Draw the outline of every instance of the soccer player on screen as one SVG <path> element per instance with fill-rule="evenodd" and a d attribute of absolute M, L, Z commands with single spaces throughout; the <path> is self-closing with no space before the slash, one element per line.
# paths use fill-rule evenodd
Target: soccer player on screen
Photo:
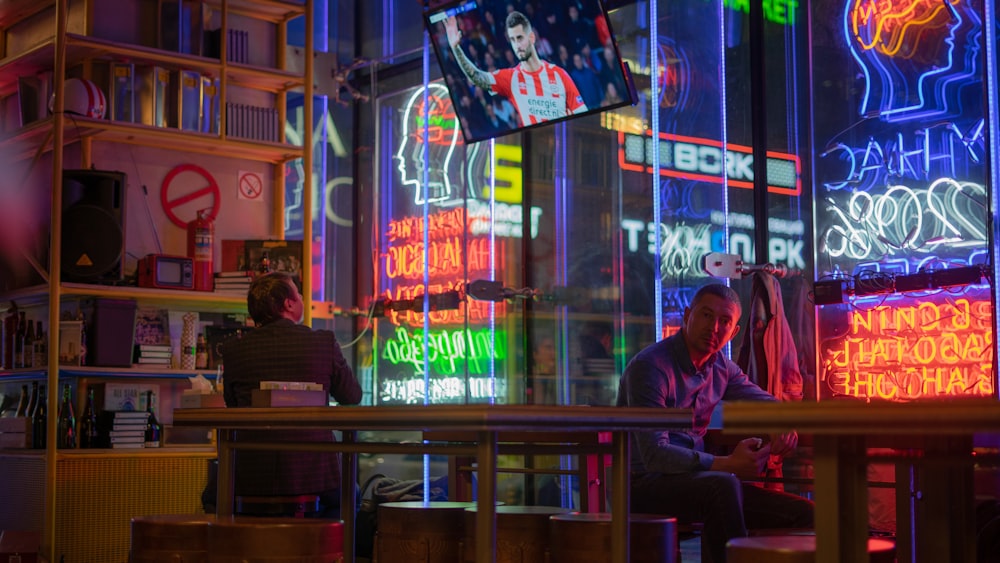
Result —
<path fill-rule="evenodd" d="M 487 72 L 480 69 L 468 58 L 460 45 L 462 34 L 458 27 L 455 17 L 445 19 L 445 28 L 450 47 L 460 67 L 471 82 L 483 89 L 507 97 L 517 110 L 520 123 L 525 126 L 584 112 L 588 109 L 572 79 L 566 71 L 556 65 L 540 59 L 535 47 L 536 36 L 528 19 L 524 14 L 513 10 L 506 19 L 506 29 L 510 44 L 520 63 L 516 67 Z"/>

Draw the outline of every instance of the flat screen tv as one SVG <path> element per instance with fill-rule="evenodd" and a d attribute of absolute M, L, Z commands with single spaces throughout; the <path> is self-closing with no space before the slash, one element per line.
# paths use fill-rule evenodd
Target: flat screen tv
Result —
<path fill-rule="evenodd" d="M 607 14 L 600 0 L 528 0 L 512 3 L 508 0 L 457 0 L 426 9 L 424 17 L 465 141 L 469 143 L 525 129 L 598 112 L 636 102 L 627 67 L 623 65 Z"/>

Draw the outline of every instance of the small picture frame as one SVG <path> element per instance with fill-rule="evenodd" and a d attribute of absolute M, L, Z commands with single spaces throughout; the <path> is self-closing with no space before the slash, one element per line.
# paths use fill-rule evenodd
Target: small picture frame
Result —
<path fill-rule="evenodd" d="M 268 271 L 282 271 L 291 275 L 299 287 L 301 287 L 301 271 L 303 259 L 303 246 L 301 240 L 245 240 L 246 265 L 249 270 L 256 273 L 263 272 L 262 262 L 265 255 L 268 259 Z"/>
<path fill-rule="evenodd" d="M 84 321 L 60 321 L 59 328 L 59 365 L 78 366 L 84 365 Z"/>

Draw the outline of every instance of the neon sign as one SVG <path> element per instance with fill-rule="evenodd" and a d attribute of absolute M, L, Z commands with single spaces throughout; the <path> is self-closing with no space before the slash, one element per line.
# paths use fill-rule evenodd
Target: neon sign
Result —
<path fill-rule="evenodd" d="M 949 92 L 975 76 L 980 46 L 981 28 L 979 16 L 966 0 L 847 0 L 843 33 L 848 45 L 864 76 L 865 88 L 859 114 L 877 115 L 888 122 L 951 112 L 949 106 L 959 104 L 956 92 Z"/>
<path fill-rule="evenodd" d="M 463 377 L 436 377 L 429 380 L 429 387 L 425 386 L 424 379 L 384 379 L 380 381 L 380 388 L 378 392 L 379 402 L 383 404 L 421 404 L 426 396 L 429 403 L 438 404 L 463 402 L 467 397 L 474 400 L 493 398 L 502 405 L 507 392 L 506 380 L 499 378 L 494 379 L 479 377 Z"/>
<path fill-rule="evenodd" d="M 492 362 L 506 359 L 506 333 L 501 330 L 494 332 L 487 328 L 479 329 L 464 329 L 430 331 L 427 336 L 428 361 L 432 368 L 432 372 L 439 375 L 454 375 L 463 372 L 467 369 L 470 374 L 479 375 L 487 373 Z M 424 332 L 420 330 L 411 331 L 401 326 L 396 328 L 393 336 L 385 340 L 382 357 L 393 365 L 409 365 L 417 375 L 424 375 Z"/>
<path fill-rule="evenodd" d="M 487 235 L 491 230 L 497 237 L 512 238 L 523 238 L 523 207 L 519 205 L 513 205 L 501 203 L 494 203 L 492 213 L 488 202 L 477 200 L 468 200 L 468 207 L 469 223 L 468 228 L 470 235 Z M 529 235 L 532 239 L 537 238 L 539 223 L 543 211 L 540 207 L 534 206 L 529 209 L 530 218 Z"/>
<path fill-rule="evenodd" d="M 849 313 L 849 327 L 847 336 L 828 342 L 822 350 L 826 384 L 834 393 L 856 397 L 895 400 L 906 400 L 944 395 L 953 396 L 987 396 L 993 394 L 993 334 L 991 326 L 992 306 L 989 300 L 971 296 L 910 304 L 882 305 Z"/>
<path fill-rule="evenodd" d="M 856 260 L 873 259 L 898 253 L 934 254 L 965 248 L 984 248 L 987 240 L 986 186 L 972 182 L 963 182 L 950 178 L 940 178 L 931 183 L 926 189 L 916 189 L 900 184 L 890 186 L 884 193 L 876 194 L 860 191 L 855 192 L 844 202 L 828 196 L 825 206 L 831 224 L 825 228 L 819 243 L 820 252 L 835 258 L 845 257 Z"/>
<path fill-rule="evenodd" d="M 652 173 L 653 151 L 659 152 L 660 175 L 689 180 L 723 184 L 723 174 L 731 187 L 753 189 L 753 162 L 752 147 L 727 143 L 724 150 L 721 141 L 660 132 L 660 141 L 654 145 L 650 130 L 641 135 L 619 132 L 618 162 L 623 170 Z M 801 169 L 798 155 L 767 151 L 768 192 L 796 196 L 801 194 Z"/>
<path fill-rule="evenodd" d="M 413 189 L 413 204 L 419 206 L 425 203 L 439 203 L 453 199 L 453 190 L 449 170 L 460 135 L 455 123 L 456 118 L 446 85 L 438 83 L 432 83 L 414 91 L 403 107 L 401 143 L 395 156 L 402 184 Z M 411 166 L 422 174 L 425 169 L 430 173 L 426 193 L 422 186 L 423 180 L 418 174 L 411 178 L 408 173 Z M 425 148 L 424 130 L 426 122 L 428 133 L 426 142 L 431 162 L 424 162 Z M 427 107 L 423 108 L 425 90 L 427 97 Z"/>
<path fill-rule="evenodd" d="M 911 140 L 901 133 L 891 136 L 884 144 L 871 137 L 864 146 L 853 147 L 841 142 L 831 144 L 829 149 L 820 154 L 820 160 L 830 171 L 831 179 L 822 183 L 823 187 L 831 191 L 848 189 L 861 190 L 879 189 L 886 184 L 886 178 L 897 178 L 904 177 L 923 180 L 934 174 L 944 176 L 954 176 L 970 163 L 983 163 L 985 153 L 984 120 L 980 117 L 973 126 L 963 131 L 954 123 L 939 124 L 919 129 Z"/>
<path fill-rule="evenodd" d="M 661 277 L 673 277 L 687 275 L 702 275 L 699 262 L 701 256 L 710 252 L 730 252 L 740 254 L 748 263 L 752 262 L 754 254 L 752 233 L 731 231 L 727 246 L 724 230 L 713 228 L 713 225 L 723 225 L 753 231 L 755 222 L 752 215 L 736 213 L 724 214 L 720 211 L 714 210 L 710 213 L 711 223 L 686 224 L 682 222 L 670 225 L 645 222 L 633 219 L 622 219 L 621 226 L 624 232 L 623 238 L 630 252 L 640 252 L 640 242 L 644 242 L 646 251 L 651 254 L 655 252 L 656 236 L 661 238 Z M 791 221 L 778 218 L 769 218 L 768 223 L 769 232 L 780 236 L 772 236 L 768 241 L 770 261 L 784 265 L 793 270 L 801 270 L 805 268 L 803 235 L 805 226 L 802 221 Z"/>
<path fill-rule="evenodd" d="M 796 0 L 759 0 L 765 21 L 782 25 L 795 25 L 796 21 L 795 12 L 800 3 Z M 750 0 L 724 0 L 723 5 L 727 8 L 744 13 L 749 13 L 750 7 Z"/>

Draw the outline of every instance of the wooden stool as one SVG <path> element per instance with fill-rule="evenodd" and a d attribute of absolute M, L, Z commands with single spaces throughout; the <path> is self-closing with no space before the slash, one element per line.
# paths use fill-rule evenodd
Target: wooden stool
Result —
<path fill-rule="evenodd" d="M 549 543 L 549 517 L 553 515 L 567 513 L 570 509 L 548 506 L 522 506 L 502 505 L 496 507 L 496 563 L 540 563 L 546 561 Z M 463 563 L 476 563 L 476 546 L 475 542 L 477 507 L 465 509 L 465 536 L 462 542 Z"/>
<path fill-rule="evenodd" d="M 135 517 L 131 519 L 130 559 L 130 563 L 205 563 L 208 559 L 208 538 L 210 525 L 215 519 L 215 515 L 193 514 L 172 514 Z"/>
<path fill-rule="evenodd" d="M 816 535 L 788 535 L 786 536 L 759 536 L 731 539 L 727 544 L 727 563 L 813 563 L 816 558 Z M 873 563 L 893 563 L 895 559 L 895 543 L 889 540 L 870 538 L 868 542 L 869 561 Z"/>
<path fill-rule="evenodd" d="M 295 495 L 291 496 L 236 496 L 234 511 L 236 515 L 260 516 L 276 516 L 303 517 L 320 513 L 320 498 L 316 495 Z"/>
<path fill-rule="evenodd" d="M 460 560 L 460 546 L 463 534 L 465 509 L 476 506 L 471 502 L 432 501 L 427 503 L 419 501 L 381 503 L 378 507 L 373 563 L 454 563 Z"/>
<path fill-rule="evenodd" d="M 209 528 L 208 563 L 339 563 L 343 556 L 343 526 L 341 521 L 307 518 L 238 517 L 218 518 Z"/>
<path fill-rule="evenodd" d="M 575 512 L 550 516 L 550 563 L 605 563 L 611 559 L 611 513 L 582 513 Z M 630 562 L 635 563 L 676 563 L 678 550 L 676 518 L 631 513 L 629 526 L 630 548 Z"/>

